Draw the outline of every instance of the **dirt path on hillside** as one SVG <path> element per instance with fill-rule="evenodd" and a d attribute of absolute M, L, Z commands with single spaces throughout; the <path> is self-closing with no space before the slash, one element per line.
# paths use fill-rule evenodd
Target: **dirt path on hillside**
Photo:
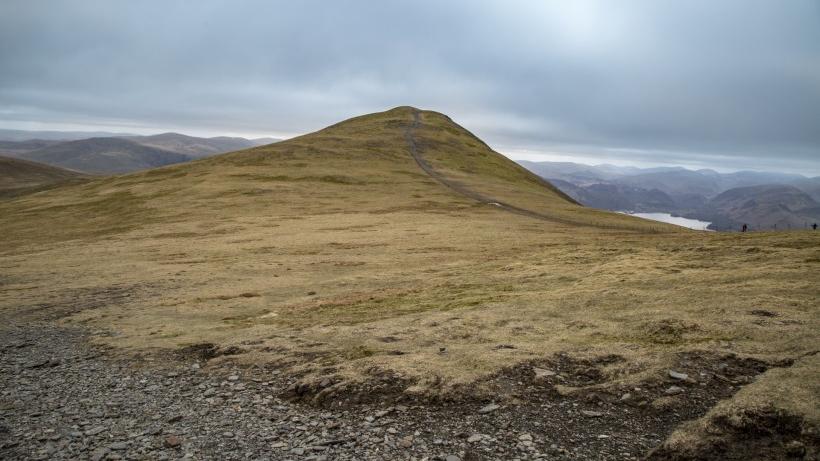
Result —
<path fill-rule="evenodd" d="M 413 113 L 414 121 L 405 131 L 405 135 L 411 155 L 422 170 L 439 183 L 461 195 L 481 203 L 497 207 L 508 212 L 541 220 L 570 225 L 578 225 L 578 222 L 549 215 L 518 207 L 504 202 L 496 198 L 486 196 L 469 188 L 460 182 L 450 179 L 446 177 L 434 169 L 431 164 L 424 159 L 421 153 L 413 134 L 420 124 L 420 114 L 417 109 Z"/>

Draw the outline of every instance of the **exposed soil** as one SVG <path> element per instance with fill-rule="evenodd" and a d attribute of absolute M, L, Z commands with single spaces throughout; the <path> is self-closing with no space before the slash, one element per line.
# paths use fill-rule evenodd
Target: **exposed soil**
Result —
<path fill-rule="evenodd" d="M 682 450 L 678 448 L 664 445 L 653 451 L 647 458 L 651 461 L 693 461 L 697 460 L 710 461 L 733 460 L 781 460 L 785 459 L 804 460 L 817 460 L 820 455 L 820 435 L 806 425 L 802 417 L 777 409 L 766 408 L 758 410 L 747 410 L 731 417 L 721 416 L 710 419 L 710 434 L 705 435 L 702 440 Z"/>
<path fill-rule="evenodd" d="M 561 354 L 548 360 L 518 365 L 436 401 L 409 395 L 404 390 L 408 384 L 381 370 L 371 370 L 372 381 L 357 387 L 329 379 L 317 385 L 300 384 L 295 378 L 266 367 L 240 368 L 232 362 L 233 349 L 210 344 L 186 348 L 177 354 L 126 356 L 89 344 L 86 331 L 37 324 L 7 326 L 0 334 L 0 459 L 166 459 L 188 457 L 199 459 L 439 459 L 455 460 L 526 459 L 608 460 L 641 459 L 664 440 L 679 423 L 701 416 L 720 399 L 728 397 L 769 366 L 759 361 L 698 353 L 681 355 L 678 371 L 692 377 L 686 380 L 663 376 L 632 389 L 596 388 L 614 378 L 613 371 L 628 365 L 616 354 L 583 360 Z M 811 456 L 813 441 L 799 434 L 799 422 L 777 414 L 761 418 L 750 414 L 747 425 L 726 422 L 728 437 L 715 436 L 713 444 L 726 459 L 753 459 L 767 447 L 779 447 L 780 451 Z M 652 459 L 719 459 L 690 457 L 661 450 L 654 451 Z M 558 386 L 577 386 L 580 391 L 569 394 L 558 392 Z M 668 396 L 671 386 L 678 386 L 682 391 Z"/>

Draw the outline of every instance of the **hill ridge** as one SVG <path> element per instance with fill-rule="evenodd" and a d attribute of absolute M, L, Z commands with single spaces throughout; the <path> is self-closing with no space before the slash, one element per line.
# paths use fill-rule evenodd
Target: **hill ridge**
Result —
<path fill-rule="evenodd" d="M 175 163 L 186 162 L 190 160 L 188 156 L 172 151 L 142 144 L 129 139 L 116 137 L 94 137 L 86 139 L 65 142 L 49 146 L 20 155 L 19 157 L 63 168 L 68 168 L 94 174 L 123 173 L 131 171 L 148 169 Z"/>
<path fill-rule="evenodd" d="M 411 155 L 422 170 L 438 182 L 458 193 L 481 203 L 496 206 L 506 211 L 538 219 L 559 222 L 567 224 L 575 224 L 571 220 L 561 219 L 515 206 L 495 198 L 486 196 L 470 189 L 464 185 L 449 179 L 435 170 L 424 158 L 414 138 L 414 132 L 420 123 L 420 110 L 411 107 L 414 122 L 405 129 L 405 134 Z M 547 182 L 543 181 L 546 185 L 571 203 L 578 204 L 577 202 Z M 469 134 L 479 141 L 487 148 L 491 149 L 488 145 L 471 133 Z M 454 124 L 449 117 L 444 116 Z"/>
<path fill-rule="evenodd" d="M 10 157 L 0 156 L 0 198 L 10 198 L 33 192 L 39 191 L 72 181 L 87 177 L 82 173 L 29 160 Z"/>

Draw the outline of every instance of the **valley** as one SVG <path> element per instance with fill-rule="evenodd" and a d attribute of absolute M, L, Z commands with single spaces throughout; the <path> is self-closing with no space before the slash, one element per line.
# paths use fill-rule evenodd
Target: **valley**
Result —
<path fill-rule="evenodd" d="M 814 223 L 820 221 L 820 177 L 807 177 L 803 175 L 746 171 L 731 173 L 719 173 L 709 169 L 691 170 L 680 167 L 637 168 L 608 165 L 587 165 L 565 162 L 535 162 L 521 161 L 522 165 L 551 182 L 574 199 L 585 205 L 602 209 L 643 213 L 669 213 L 674 216 L 710 222 L 709 230 L 738 231 L 745 223 L 750 230 L 806 230 Z"/>

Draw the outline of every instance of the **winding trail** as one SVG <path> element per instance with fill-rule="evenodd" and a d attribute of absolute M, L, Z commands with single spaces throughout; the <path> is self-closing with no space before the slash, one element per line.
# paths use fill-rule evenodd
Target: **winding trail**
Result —
<path fill-rule="evenodd" d="M 578 222 L 545 214 L 522 208 L 509 204 L 495 198 L 489 197 L 470 189 L 463 184 L 448 178 L 435 170 L 430 163 L 423 158 L 414 137 L 414 133 L 420 124 L 420 112 L 414 109 L 413 116 L 413 122 L 405 131 L 405 137 L 407 141 L 411 155 L 422 170 L 439 183 L 461 195 L 481 203 L 495 206 L 505 211 L 516 214 L 546 221 L 570 225 L 578 225 L 583 224 Z"/>

